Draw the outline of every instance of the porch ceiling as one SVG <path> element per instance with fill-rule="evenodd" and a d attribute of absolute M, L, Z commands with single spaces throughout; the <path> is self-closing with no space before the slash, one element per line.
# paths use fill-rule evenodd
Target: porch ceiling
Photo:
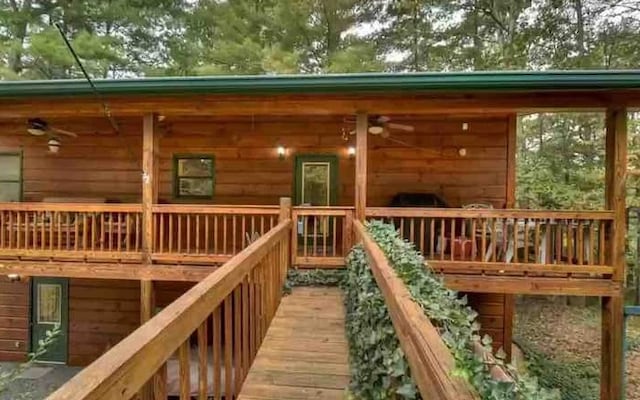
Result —
<path fill-rule="evenodd" d="M 140 116 L 147 113 L 156 113 L 171 117 L 218 116 L 232 117 L 247 116 L 270 116 L 275 117 L 298 116 L 325 116 L 353 114 L 359 111 L 380 114 L 446 115 L 579 110 L 602 110 L 608 107 L 640 107 L 640 90 L 616 90 L 517 92 L 415 94 L 407 93 L 340 95 L 309 94 L 301 95 L 214 95 L 130 96 L 107 96 L 106 101 L 113 116 Z M 49 118 L 88 117 L 104 115 L 103 105 L 92 97 L 67 97 L 56 98 L 43 97 L 0 99 L 0 119 L 11 119 L 35 117 Z"/>

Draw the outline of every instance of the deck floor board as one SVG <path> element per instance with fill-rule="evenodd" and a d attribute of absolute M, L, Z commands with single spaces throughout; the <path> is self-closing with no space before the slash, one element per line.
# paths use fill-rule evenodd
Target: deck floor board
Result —
<path fill-rule="evenodd" d="M 345 335 L 343 299 L 341 290 L 337 288 L 294 288 L 293 293 L 283 298 L 255 360 L 243 385 L 239 400 L 269 400 L 273 399 L 294 400 L 315 399 L 332 400 L 345 398 L 350 376 L 348 361 L 348 349 Z"/>

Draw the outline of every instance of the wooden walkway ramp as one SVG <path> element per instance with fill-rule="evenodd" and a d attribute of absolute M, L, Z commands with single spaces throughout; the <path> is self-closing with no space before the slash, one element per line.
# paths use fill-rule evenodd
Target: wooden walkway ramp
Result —
<path fill-rule="evenodd" d="M 337 288 L 294 288 L 293 293 L 283 298 L 255 360 L 243 385 L 239 400 L 296 399 L 346 399 L 346 388 L 349 382 L 348 349 L 345 336 L 343 299 L 341 290 Z"/>

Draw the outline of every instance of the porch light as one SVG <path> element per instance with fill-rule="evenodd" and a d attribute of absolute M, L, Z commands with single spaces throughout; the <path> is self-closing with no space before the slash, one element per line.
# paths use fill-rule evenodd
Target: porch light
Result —
<path fill-rule="evenodd" d="M 461 148 L 458 150 L 458 154 L 462 157 L 465 157 L 467 155 L 467 151 L 466 148 Z"/>
<path fill-rule="evenodd" d="M 13 273 L 9 274 L 8 273 L 7 277 L 11 282 L 15 282 L 20 281 L 21 278 L 19 274 Z"/>
<path fill-rule="evenodd" d="M 58 139 L 54 138 L 50 138 L 48 142 L 48 148 L 50 153 L 58 153 L 61 143 Z"/>
<path fill-rule="evenodd" d="M 349 146 L 347 150 L 347 155 L 348 153 L 349 158 L 351 158 L 355 157 L 356 153 L 356 148 L 353 146 Z"/>
<path fill-rule="evenodd" d="M 286 153 L 286 149 L 284 146 L 280 145 L 278 145 L 277 148 L 277 154 L 278 156 L 281 160 L 285 158 Z"/>
<path fill-rule="evenodd" d="M 469 128 L 469 126 L 467 122 L 463 122 L 462 125 L 462 129 L 463 131 L 467 131 Z"/>

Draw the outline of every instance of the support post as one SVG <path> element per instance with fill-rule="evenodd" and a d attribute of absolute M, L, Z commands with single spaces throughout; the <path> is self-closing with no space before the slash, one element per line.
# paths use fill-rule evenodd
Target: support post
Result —
<path fill-rule="evenodd" d="M 155 131 L 156 117 L 154 114 L 145 114 L 143 118 L 142 187 L 142 237 L 143 263 L 148 266 L 152 264 L 151 256 L 153 248 L 153 220 L 152 207 L 157 201 L 158 194 L 157 175 L 157 169 L 158 139 Z M 142 325 L 153 317 L 154 303 L 155 305 L 153 280 L 141 280 L 140 285 L 140 320 Z M 143 400 L 150 400 L 154 398 L 154 387 L 161 383 L 155 383 L 158 378 L 154 376 L 147 385 L 142 388 L 140 392 L 140 398 Z"/>
<path fill-rule="evenodd" d="M 506 179 L 505 208 L 512 209 L 516 207 L 516 160 L 517 138 L 517 114 L 513 113 L 508 116 L 507 145 L 507 153 L 506 168 L 507 174 Z M 511 361 L 512 351 L 513 323 L 515 304 L 515 295 L 508 294 L 504 294 L 503 329 L 503 344 L 504 350 L 507 356 L 507 360 Z"/>
<path fill-rule="evenodd" d="M 367 144 L 368 134 L 368 115 L 364 112 L 358 112 L 356 115 L 356 160 L 355 183 L 355 213 L 356 219 L 364 222 L 366 215 L 367 187 L 367 152 L 368 148 Z"/>
<path fill-rule="evenodd" d="M 282 222 L 286 220 L 291 218 L 291 209 L 292 205 L 291 198 L 287 197 L 282 197 L 284 198 L 280 198 L 280 204 L 279 202 L 280 209 L 279 218 L 279 222 Z"/>
<path fill-rule="evenodd" d="M 627 156 L 627 110 L 623 108 L 607 109 L 606 118 L 605 191 L 605 208 L 614 212 L 614 219 L 607 232 L 607 264 L 613 266 L 614 271 L 611 279 L 617 282 L 623 283 L 625 276 L 625 248 L 626 212 L 625 208 Z M 623 356 L 623 310 L 624 302 L 622 284 L 620 294 L 615 296 L 602 298 L 601 349 L 601 370 L 600 399 L 605 400 L 616 400 L 622 398 L 623 382 L 622 370 Z"/>

